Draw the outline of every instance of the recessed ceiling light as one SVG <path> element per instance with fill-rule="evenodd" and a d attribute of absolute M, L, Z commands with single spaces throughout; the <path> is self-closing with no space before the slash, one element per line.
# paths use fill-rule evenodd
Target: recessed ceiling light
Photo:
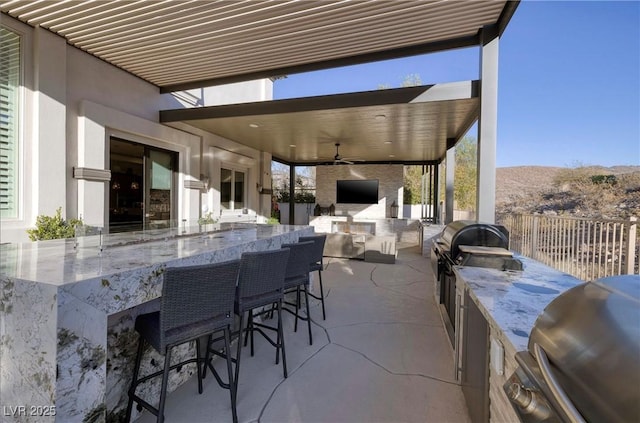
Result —
<path fill-rule="evenodd" d="M 258 128 L 259 126 L 259 125 L 255 123 L 251 123 L 248 125 L 252 128 Z"/>
<path fill-rule="evenodd" d="M 294 144 L 291 144 L 288 146 L 293 148 L 297 146 Z"/>
<path fill-rule="evenodd" d="M 386 119 L 386 115 L 382 114 L 378 114 L 380 115 L 376 115 L 375 118 L 377 120 L 384 120 Z"/>
<path fill-rule="evenodd" d="M 385 141 L 384 144 L 392 144 L 392 141 Z"/>
<path fill-rule="evenodd" d="M 395 155 L 391 154 L 388 156 L 391 158 L 395 157 Z"/>

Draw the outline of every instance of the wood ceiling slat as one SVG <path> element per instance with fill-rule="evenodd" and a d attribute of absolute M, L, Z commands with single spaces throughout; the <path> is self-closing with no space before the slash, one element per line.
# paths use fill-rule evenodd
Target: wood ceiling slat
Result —
<path fill-rule="evenodd" d="M 388 1 L 278 2 L 250 0 L 245 2 L 181 1 L 23 1 L 3 1 L 0 10 L 32 25 L 38 24 L 68 38 L 69 43 L 158 85 L 175 85 L 314 63 L 431 43 L 446 39 L 456 39 L 475 34 L 483 25 L 496 23 L 505 5 L 504 1 L 483 2 L 417 1 L 410 2 Z"/>
<path fill-rule="evenodd" d="M 149 19 L 137 19 L 133 21 L 119 21 L 112 24 L 118 30 L 110 39 L 111 43 L 116 46 L 125 41 L 134 41 L 138 44 L 150 37 L 166 36 L 177 43 L 181 43 L 180 34 L 192 35 L 197 33 L 200 26 L 212 25 L 216 22 L 241 18 L 250 19 L 253 14 L 261 10 L 257 2 L 236 3 L 213 9 L 210 3 L 199 2 L 192 8 L 182 8 L 177 11 L 160 15 L 154 15 Z M 84 39 L 83 47 L 90 48 L 98 47 L 104 44 L 104 40 L 91 36 Z M 285 7 L 287 4 L 278 4 L 279 7 Z"/>
<path fill-rule="evenodd" d="M 20 16 L 20 19 L 26 22 L 38 16 L 46 15 L 50 11 L 55 9 L 72 7 L 73 5 L 83 3 L 80 1 L 68 1 L 56 2 L 41 0 L 37 1 L 23 1 L 15 2 L 16 4 L 12 9 L 13 14 Z M 3 11 L 6 8 L 11 6 L 11 4 L 3 4 L 2 7 Z"/>
<path fill-rule="evenodd" d="M 156 2 L 158 3 L 146 2 L 140 4 L 137 2 L 129 2 L 117 5 L 100 3 L 93 9 L 89 9 L 67 16 L 62 16 L 59 18 L 46 21 L 41 24 L 46 25 L 49 29 L 71 39 L 74 43 L 78 42 L 76 35 L 80 28 L 85 28 L 89 29 L 98 27 L 100 25 L 119 25 L 123 19 L 138 17 L 145 14 L 148 9 L 156 9 L 161 5 L 166 8 L 172 8 L 179 7 L 180 3 L 176 4 L 172 4 L 168 1 Z"/>
<path fill-rule="evenodd" d="M 241 48 L 237 46 L 234 50 L 236 54 L 223 62 L 221 66 L 238 69 L 246 72 L 253 70 L 252 63 L 262 65 L 266 62 L 276 64 L 274 59 L 283 64 L 293 64 L 304 63 L 315 60 L 323 60 L 337 55 L 350 53 L 355 54 L 371 51 L 374 46 L 383 49 L 397 47 L 401 43 L 412 44 L 418 43 L 421 39 L 421 34 L 416 32 L 410 35 L 414 38 L 407 38 L 407 34 L 400 26 L 396 29 L 385 34 L 385 43 L 377 42 L 375 29 L 368 31 L 362 30 L 357 46 L 348 43 L 350 36 L 345 34 L 343 43 L 341 37 L 335 36 L 333 42 L 327 49 L 326 44 L 322 39 L 314 38 L 305 45 L 303 49 L 297 49 L 278 43 L 265 43 L 261 45 L 261 50 L 269 50 L 269 56 L 262 55 L 259 62 L 255 60 L 255 53 L 251 47 Z M 140 66 L 124 61 L 129 66 L 137 72 L 150 72 L 149 76 L 156 75 L 150 69 L 160 69 L 160 74 L 163 66 L 173 66 L 175 71 L 195 71 L 200 68 L 215 69 L 217 62 L 221 56 L 219 50 L 215 50 L 206 55 L 187 55 L 153 58 Z M 445 39 L 454 33 L 449 27 L 444 27 L 441 32 L 429 34 L 434 40 Z M 472 34 L 471 30 L 468 35 Z"/>
<path fill-rule="evenodd" d="M 467 35 L 474 35 L 477 29 L 475 26 L 470 27 L 465 34 L 461 29 L 454 29 L 450 26 L 444 25 L 428 27 L 428 35 L 416 29 L 412 30 L 406 29 L 419 22 L 421 18 L 417 17 L 407 21 L 405 25 L 389 26 L 392 30 L 385 32 L 384 42 L 381 42 L 378 28 L 370 26 L 365 22 L 358 25 L 354 24 L 349 30 L 342 33 L 325 36 L 321 34 L 309 34 L 303 37 L 299 36 L 295 44 L 288 42 L 288 34 L 259 40 L 251 39 L 243 43 L 237 43 L 232 46 L 219 46 L 210 49 L 206 55 L 198 54 L 200 48 L 185 52 L 174 46 L 163 55 L 158 55 L 155 51 L 145 55 L 138 55 L 133 58 L 132 63 L 148 58 L 145 62 L 147 66 L 154 64 L 173 64 L 187 61 L 191 58 L 216 57 L 223 51 L 228 51 L 232 49 L 235 57 L 242 56 L 248 59 L 254 56 L 259 56 L 262 62 L 270 57 L 277 57 L 281 63 L 297 63 L 279 56 L 283 51 L 295 53 L 297 49 L 308 53 L 311 46 L 320 46 L 327 51 L 337 51 L 334 46 L 345 46 L 355 54 L 359 52 L 364 52 L 377 45 L 387 48 L 395 45 L 389 38 L 398 35 L 392 40 L 398 40 L 396 45 L 418 44 L 423 37 L 428 36 L 434 40 L 442 39 L 456 33 Z M 133 65 L 121 56 L 114 58 L 104 55 L 112 60 L 122 63 L 126 66 Z M 315 54 L 322 56 L 322 50 L 314 50 Z M 353 44 L 359 46 L 359 51 L 349 45 Z M 332 42 L 327 42 L 326 38 L 330 38 Z M 254 45 L 259 43 L 259 49 Z M 370 41 L 371 47 L 366 45 Z M 265 56 L 264 52 L 268 52 Z"/>
<path fill-rule="evenodd" d="M 112 42 L 117 37 L 119 41 L 129 39 L 134 41 L 138 35 L 144 35 L 162 29 L 170 30 L 181 27 L 187 22 L 197 23 L 211 19 L 212 15 L 204 13 L 210 9 L 209 3 L 199 2 L 187 11 L 180 13 L 170 12 L 174 8 L 183 8 L 182 3 L 173 2 L 164 9 L 153 8 L 147 13 L 126 18 L 120 20 L 117 25 L 99 23 L 93 27 L 89 22 L 85 27 L 78 27 L 74 33 L 69 34 L 79 43 L 90 42 L 91 46 L 98 47 L 106 43 Z M 221 7 L 217 9 L 217 14 L 231 13 L 235 10 L 241 10 L 249 6 L 240 5 L 254 0 L 246 0 L 226 5 L 225 10 Z"/>
<path fill-rule="evenodd" d="M 125 3 L 115 5 L 111 3 L 97 2 L 79 2 L 75 4 L 65 7 L 61 4 L 57 10 L 45 15 L 38 15 L 36 18 L 28 20 L 30 24 L 39 25 L 57 33 L 64 29 L 64 27 L 73 25 L 74 22 L 81 21 L 91 21 L 99 16 L 103 14 L 109 14 L 118 15 L 117 11 L 125 8 L 125 13 L 135 13 L 140 6 L 134 3 Z"/>
<path fill-rule="evenodd" d="M 255 37 L 253 36 L 247 37 L 243 40 L 237 39 L 232 43 L 222 43 L 210 49 L 209 54 L 217 54 L 221 51 L 233 49 L 235 54 L 260 54 L 261 59 L 265 57 L 262 52 L 266 51 L 270 53 L 274 46 L 270 41 L 284 40 L 285 48 L 290 51 L 301 48 L 306 52 L 308 40 L 315 40 L 324 45 L 331 45 L 346 42 L 362 45 L 361 40 L 370 32 L 375 40 L 380 43 L 380 38 L 378 26 L 372 26 L 367 22 L 351 23 L 347 30 L 340 33 L 326 33 L 315 29 L 307 35 L 286 33 L 270 36 Z M 435 38 L 429 33 L 425 33 L 409 27 L 420 23 L 422 19 L 417 15 L 414 19 L 408 19 L 400 24 L 392 26 L 393 18 L 388 21 L 383 21 L 379 26 L 388 23 L 390 28 L 394 28 L 394 32 L 400 32 L 404 27 L 408 37 L 418 38 L 428 36 Z M 200 45 L 193 47 L 194 52 L 184 52 L 184 44 L 180 44 L 180 49 L 174 44 L 164 48 L 165 56 L 169 56 L 171 61 L 178 61 L 186 59 L 191 56 L 197 57 L 202 55 L 198 53 L 201 49 Z M 146 54 L 113 56 L 103 54 L 110 60 L 119 61 L 126 65 L 128 57 L 144 59 L 161 54 L 157 49 L 150 49 Z M 429 25 L 429 22 L 423 22 L 424 26 L 429 30 L 433 27 L 436 31 L 440 28 L 446 28 L 449 34 L 456 32 L 464 33 L 464 29 L 445 24 Z M 465 35 L 477 32 L 477 25 L 469 26 Z M 241 46 L 250 46 L 251 51 L 242 51 Z M 207 44 L 209 40 L 204 41 L 195 41 L 202 45 Z M 254 44 L 260 44 L 260 49 L 254 51 Z M 406 44 L 418 43 L 410 41 Z M 161 57 L 159 63 L 163 62 Z M 153 63 L 153 60 L 146 63 Z M 290 41 L 295 38 L 295 42 Z M 328 47 L 329 51 L 333 47 Z"/>
<path fill-rule="evenodd" d="M 298 9 L 291 13 L 284 13 L 279 9 L 275 8 L 268 11 L 262 10 L 255 12 L 260 14 L 260 20 L 252 16 L 247 16 L 240 20 L 236 18 L 228 25 L 220 28 L 210 29 L 215 22 L 207 22 L 196 27 L 180 28 L 169 34 L 154 34 L 136 39 L 136 48 L 127 47 L 123 58 L 140 54 L 156 54 L 164 50 L 169 50 L 178 45 L 184 48 L 195 47 L 199 45 L 208 44 L 234 45 L 238 43 L 237 39 L 259 40 L 266 37 L 275 32 L 279 36 L 288 35 L 289 41 L 296 34 L 295 25 L 297 20 L 305 20 L 308 14 L 322 6 L 323 2 L 317 7 L 310 10 L 305 2 L 297 5 Z M 103 50 L 97 49 L 95 53 L 107 55 L 119 48 L 118 40 L 115 40 Z M 325 12 L 316 12 L 330 15 L 334 19 L 332 9 Z"/>
<path fill-rule="evenodd" d="M 218 50 L 227 48 L 235 48 L 240 45 L 254 44 L 274 39 L 280 39 L 290 45 L 297 45 L 302 42 L 299 37 L 309 34 L 316 34 L 314 36 L 322 37 L 324 42 L 327 43 L 327 38 L 331 40 L 332 32 L 326 32 L 326 28 L 315 26 L 297 29 L 287 17 L 281 17 L 277 20 L 284 19 L 287 25 L 282 25 L 281 22 L 276 22 L 271 25 L 267 24 L 257 28 L 248 28 L 234 31 L 233 38 L 226 37 L 226 29 L 218 31 L 214 31 L 207 34 L 198 34 L 192 37 L 192 40 L 183 42 L 180 45 L 187 48 L 192 45 L 196 48 L 204 43 L 216 42 L 214 49 Z M 162 51 L 174 49 L 176 45 L 169 42 L 158 42 L 157 41 L 147 49 L 146 54 L 156 54 Z M 348 28 L 358 28 L 362 26 L 359 19 L 350 20 L 346 16 L 344 21 L 332 24 L 333 26 L 342 25 Z M 350 29 L 354 36 L 357 36 L 357 29 Z M 129 55 L 128 51 L 126 56 L 119 56 L 119 59 L 126 59 Z M 368 19 L 376 20 L 377 18 L 372 16 Z M 365 24 L 370 27 L 370 22 Z"/>

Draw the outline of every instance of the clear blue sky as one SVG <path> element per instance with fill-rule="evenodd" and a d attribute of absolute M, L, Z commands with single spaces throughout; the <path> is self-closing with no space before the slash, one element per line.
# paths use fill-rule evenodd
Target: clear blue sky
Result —
<path fill-rule="evenodd" d="M 570 167 L 581 165 L 640 165 L 640 1 L 615 2 L 611 1 L 593 2 L 522 1 L 500 41 L 499 76 L 498 166 L 536 165 Z M 424 84 L 477 79 L 479 58 L 477 47 L 440 53 L 295 75 L 274 82 L 275 99 L 372 90 L 383 84 L 398 88 L 407 74 L 418 74 Z M 469 135 L 477 135 L 474 127 Z"/>

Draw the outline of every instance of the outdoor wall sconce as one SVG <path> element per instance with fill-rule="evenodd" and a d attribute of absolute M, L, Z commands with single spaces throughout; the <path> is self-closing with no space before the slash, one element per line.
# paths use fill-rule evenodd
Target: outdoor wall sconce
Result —
<path fill-rule="evenodd" d="M 398 213 L 399 207 L 394 200 L 391 205 L 390 208 L 390 214 L 391 218 L 396 218 L 398 217 Z"/>

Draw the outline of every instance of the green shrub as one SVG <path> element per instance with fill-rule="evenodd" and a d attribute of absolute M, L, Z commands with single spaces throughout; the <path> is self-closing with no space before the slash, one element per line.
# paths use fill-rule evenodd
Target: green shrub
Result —
<path fill-rule="evenodd" d="M 316 200 L 315 195 L 312 191 L 308 191 L 296 191 L 294 195 L 294 199 L 295 203 L 302 204 L 314 204 Z M 275 194 L 278 202 L 288 203 L 290 199 L 289 190 L 276 190 Z"/>
<path fill-rule="evenodd" d="M 217 219 L 214 218 L 212 212 L 209 212 L 204 215 L 198 219 L 198 225 L 202 225 L 211 224 L 217 223 Z"/>
<path fill-rule="evenodd" d="M 78 219 L 70 219 L 68 222 L 61 218 L 61 207 L 56 210 L 55 216 L 38 215 L 36 222 L 36 228 L 27 230 L 29 238 L 33 241 L 67 238 L 71 238 L 75 236 L 75 228 L 80 225 L 82 225 L 82 220 Z"/>
<path fill-rule="evenodd" d="M 591 182 L 596 185 L 601 184 L 616 185 L 617 183 L 617 177 L 614 175 L 592 175 L 591 178 Z"/>

